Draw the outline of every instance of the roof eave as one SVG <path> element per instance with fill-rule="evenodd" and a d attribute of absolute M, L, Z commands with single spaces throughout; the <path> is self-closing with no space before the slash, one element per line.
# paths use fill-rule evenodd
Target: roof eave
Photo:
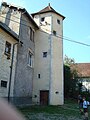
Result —
<path fill-rule="evenodd" d="M 36 28 L 39 29 L 39 27 L 33 19 L 31 15 L 29 14 L 25 8 L 21 9 L 23 12 L 25 12 L 25 14 L 26 14 L 29 19 L 30 17 L 30 19 Z"/>
<path fill-rule="evenodd" d="M 19 41 L 19 36 L 9 28 L 7 28 L 3 25 L 4 24 L 0 22 L 0 27 L 6 32 L 10 35 L 15 39 L 18 41 Z"/>
<path fill-rule="evenodd" d="M 63 17 L 63 21 L 65 18 L 66 17 L 62 15 L 57 12 L 50 10 L 52 11 L 48 10 L 50 11 L 40 12 L 30 14 L 34 17 L 35 15 L 42 14 L 46 13 L 51 12 L 55 13 L 60 16 Z"/>

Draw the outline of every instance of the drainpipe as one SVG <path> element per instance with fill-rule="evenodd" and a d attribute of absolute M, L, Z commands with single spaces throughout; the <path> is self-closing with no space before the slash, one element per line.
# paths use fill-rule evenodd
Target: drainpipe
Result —
<path fill-rule="evenodd" d="M 10 97 L 11 85 L 12 73 L 13 64 L 14 54 L 15 45 L 20 44 L 21 44 L 21 47 L 23 43 L 21 41 L 19 42 L 18 42 L 14 44 L 13 43 L 12 53 L 11 64 L 10 69 L 10 73 L 9 82 L 8 95 L 8 102 L 10 102 Z"/>

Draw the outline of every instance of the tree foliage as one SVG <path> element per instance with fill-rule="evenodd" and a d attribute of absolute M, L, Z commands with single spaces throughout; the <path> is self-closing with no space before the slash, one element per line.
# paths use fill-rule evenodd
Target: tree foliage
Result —
<path fill-rule="evenodd" d="M 78 91 L 78 84 L 77 75 L 78 77 L 77 70 L 75 68 L 75 63 L 74 59 L 69 58 L 66 56 L 65 55 L 64 62 L 64 93 L 65 97 L 75 97 Z M 71 69 L 71 65 L 72 67 L 74 64 L 74 69 Z"/>
<path fill-rule="evenodd" d="M 75 60 L 71 58 L 70 58 L 66 55 L 65 54 L 64 60 L 64 64 L 70 66 L 71 64 L 75 64 Z"/>

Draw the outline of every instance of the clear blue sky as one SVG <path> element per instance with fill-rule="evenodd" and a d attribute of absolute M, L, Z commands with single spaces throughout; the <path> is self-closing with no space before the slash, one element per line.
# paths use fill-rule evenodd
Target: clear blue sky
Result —
<path fill-rule="evenodd" d="M 50 3 L 53 8 L 58 12 L 65 16 L 66 17 L 63 23 L 63 36 L 64 36 L 72 40 L 73 40 L 87 44 L 89 44 L 90 46 L 90 0 L 74 0 L 76 1 L 70 0 L 57 0 L 59 1 L 53 0 L 2 0 L 8 2 L 9 3 L 13 3 L 20 6 L 25 7 L 28 12 L 31 13 L 37 12 L 45 7 Z M 70 58 L 74 58 L 75 60 L 75 62 L 82 63 L 90 62 L 90 57 L 89 50 L 90 52 L 90 47 L 70 42 L 66 40 L 62 40 L 64 41 L 64 56 L 65 54 Z M 0 2 L 3 1 L 1 0 L 0 1 Z"/>

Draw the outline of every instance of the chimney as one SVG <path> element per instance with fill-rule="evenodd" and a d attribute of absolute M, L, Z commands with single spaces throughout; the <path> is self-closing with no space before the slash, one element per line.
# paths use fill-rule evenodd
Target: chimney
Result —
<path fill-rule="evenodd" d="M 50 3 L 48 5 L 50 8 Z"/>

